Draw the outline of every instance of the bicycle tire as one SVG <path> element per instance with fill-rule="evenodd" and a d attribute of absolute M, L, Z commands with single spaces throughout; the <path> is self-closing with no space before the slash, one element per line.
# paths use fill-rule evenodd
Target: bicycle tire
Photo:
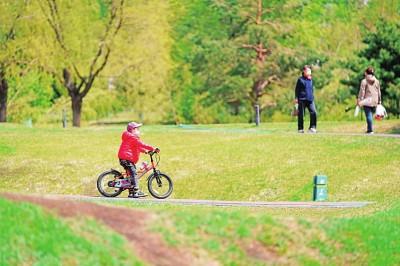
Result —
<path fill-rule="evenodd" d="M 122 178 L 122 174 L 119 172 L 115 170 L 108 170 L 99 175 L 98 179 L 97 180 L 97 188 L 100 193 L 101 194 L 106 197 L 115 197 L 121 194 L 123 190 L 122 188 L 117 189 L 117 188 L 114 189 L 114 193 L 108 192 L 105 189 L 103 184 L 103 180 L 108 177 L 111 177 L 113 181 L 116 178 L 120 179 Z M 106 184 L 107 188 L 111 188 L 112 187 L 108 187 L 108 180 Z"/>
<path fill-rule="evenodd" d="M 170 177 L 165 174 L 161 173 L 157 173 L 155 174 L 153 173 L 148 179 L 148 190 L 150 194 L 154 197 L 158 199 L 164 199 L 170 196 L 173 190 L 173 183 Z M 153 183 L 160 188 L 163 186 L 167 186 L 167 191 L 165 192 L 160 192 L 155 188 L 153 187 Z"/>

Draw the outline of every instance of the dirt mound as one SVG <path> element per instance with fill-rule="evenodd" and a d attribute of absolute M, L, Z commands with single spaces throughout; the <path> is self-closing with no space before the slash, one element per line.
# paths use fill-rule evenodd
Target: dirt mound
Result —
<path fill-rule="evenodd" d="M 167 246 L 163 240 L 158 234 L 150 232 L 146 229 L 146 225 L 154 221 L 157 217 L 143 211 L 130 209 L 131 208 L 105 206 L 86 202 L 68 200 L 64 198 L 59 198 L 55 196 L 48 196 L 44 197 L 40 196 L 14 194 L 8 193 L 3 193 L 2 196 L 11 200 L 29 202 L 42 206 L 53 211 L 57 214 L 63 217 L 88 216 L 100 221 L 120 234 L 125 236 L 128 240 L 134 252 L 142 260 L 152 265 L 218 265 L 218 263 L 195 257 L 188 251 Z"/>

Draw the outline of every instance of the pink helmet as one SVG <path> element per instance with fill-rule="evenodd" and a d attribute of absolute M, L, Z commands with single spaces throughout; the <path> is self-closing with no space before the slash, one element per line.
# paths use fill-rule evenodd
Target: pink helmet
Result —
<path fill-rule="evenodd" d="M 140 127 L 141 126 L 143 125 L 140 123 L 133 122 L 129 122 L 127 126 L 127 131 L 129 131 L 129 132 L 136 128 Z"/>

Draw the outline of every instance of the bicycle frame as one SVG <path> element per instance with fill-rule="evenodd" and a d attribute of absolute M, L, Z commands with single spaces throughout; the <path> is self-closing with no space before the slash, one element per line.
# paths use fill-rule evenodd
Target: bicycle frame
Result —
<path fill-rule="evenodd" d="M 157 171 L 156 167 L 158 164 L 158 163 L 156 164 L 153 158 L 154 152 L 150 152 L 147 154 L 149 154 L 151 162 L 151 165 L 147 168 L 142 171 L 138 171 L 136 172 L 137 174 L 136 178 L 139 179 L 149 172 L 149 171 L 153 170 L 153 172 L 155 175 Z M 126 169 L 125 173 L 122 174 L 124 178 L 126 178 L 130 177 L 130 174 Z"/>

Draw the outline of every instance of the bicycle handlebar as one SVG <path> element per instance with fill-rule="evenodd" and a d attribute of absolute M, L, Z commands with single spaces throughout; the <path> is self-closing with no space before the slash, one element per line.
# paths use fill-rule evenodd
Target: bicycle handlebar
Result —
<path fill-rule="evenodd" d="M 151 156 L 155 154 L 160 152 L 160 151 L 157 147 L 155 150 L 147 152 L 147 154 L 151 155 Z"/>

